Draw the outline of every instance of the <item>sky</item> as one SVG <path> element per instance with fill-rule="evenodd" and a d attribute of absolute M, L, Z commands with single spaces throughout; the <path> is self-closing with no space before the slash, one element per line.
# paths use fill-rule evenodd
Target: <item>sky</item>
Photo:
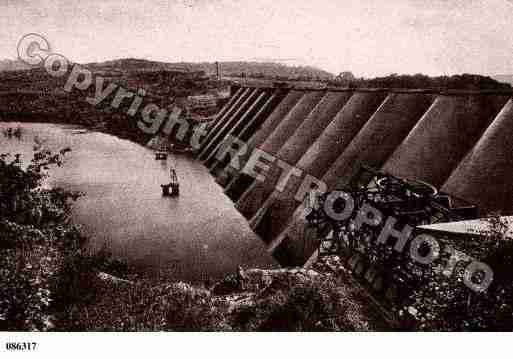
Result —
<path fill-rule="evenodd" d="M 488 75 L 513 73 L 513 0 L 240 0 L 0 0 L 0 58 L 16 58 L 16 43 L 25 34 L 34 32 L 43 35 L 51 44 L 52 50 L 80 63 L 131 57 L 171 62 L 182 61 L 275 61 L 293 65 L 310 65 L 319 67 L 336 74 L 343 71 L 352 71 L 355 75 L 368 77 L 396 73 L 423 73 L 431 75 L 470 73 Z"/>

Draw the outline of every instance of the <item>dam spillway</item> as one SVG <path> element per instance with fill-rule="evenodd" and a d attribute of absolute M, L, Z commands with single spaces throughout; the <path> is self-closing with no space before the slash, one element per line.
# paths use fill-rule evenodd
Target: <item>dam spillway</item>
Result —
<path fill-rule="evenodd" d="M 340 189 L 352 181 L 361 165 L 365 164 L 399 177 L 428 182 L 446 193 L 476 205 L 482 217 L 495 211 L 510 215 L 513 210 L 513 188 L 508 181 L 511 176 L 513 112 L 512 94 L 507 92 L 473 91 L 391 90 L 385 89 L 317 89 L 243 86 L 235 90 L 231 98 L 212 123 L 197 155 L 211 171 L 255 231 L 264 241 L 279 261 L 299 265 L 305 262 L 315 248 L 305 248 L 303 206 L 296 193 L 306 175 L 325 182 L 328 190 Z M 270 155 L 287 166 L 270 166 L 262 182 L 241 171 L 255 149 Z M 234 168 L 229 154 L 217 159 L 219 150 L 228 139 L 234 137 L 246 145 L 246 151 L 238 157 L 239 168 Z M 291 168 L 302 170 L 300 176 L 290 175 Z"/>

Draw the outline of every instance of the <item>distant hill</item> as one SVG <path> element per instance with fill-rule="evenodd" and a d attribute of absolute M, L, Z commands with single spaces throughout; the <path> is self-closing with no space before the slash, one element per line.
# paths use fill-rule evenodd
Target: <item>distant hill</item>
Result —
<path fill-rule="evenodd" d="M 321 69 L 309 66 L 290 66 L 278 63 L 270 62 L 249 62 L 241 61 L 239 62 L 220 62 L 221 75 L 228 77 L 238 77 L 243 74 L 248 77 L 261 78 L 290 79 L 332 80 L 334 75 Z M 208 76 L 215 75 L 217 70 L 215 62 L 203 62 L 199 63 L 185 62 L 172 63 L 160 62 L 138 59 L 120 59 L 116 60 L 86 64 L 86 66 L 99 70 L 137 71 L 150 71 L 159 70 L 174 71 L 197 72 L 202 71 Z"/>
<path fill-rule="evenodd" d="M 318 80 L 330 80 L 335 77 L 333 74 L 318 68 L 310 66 L 291 66 L 278 63 L 268 62 L 222 62 L 220 65 L 222 74 L 228 76 L 238 76 L 244 73 L 246 75 L 250 77 L 262 78 L 291 79 L 303 80 L 307 79 Z M 215 67 L 213 69 L 215 72 Z"/>
<path fill-rule="evenodd" d="M 490 76 L 494 79 L 500 82 L 507 83 L 513 85 L 513 74 L 507 75 L 507 74 L 505 75 L 496 75 Z"/>
<path fill-rule="evenodd" d="M 328 72 L 318 68 L 309 66 L 290 66 L 278 63 L 270 62 L 252 62 L 238 61 L 236 62 L 220 62 L 220 67 L 222 76 L 227 77 L 239 77 L 242 75 L 253 78 L 264 78 L 280 80 L 332 80 L 335 76 Z M 203 62 L 199 63 L 185 62 L 172 63 L 153 61 L 142 59 L 129 58 L 127 59 L 120 59 L 84 64 L 88 67 L 97 71 L 115 72 L 158 71 L 204 72 L 205 75 L 210 76 L 215 75 L 217 70 L 215 62 Z M 0 61 L 0 71 L 13 71 L 30 69 L 30 66 L 18 60 L 13 60 L 5 59 Z"/>
<path fill-rule="evenodd" d="M 95 85 L 90 86 L 84 91 L 75 88 L 70 92 L 63 90 L 68 76 L 56 77 L 49 75 L 42 66 L 26 69 L 16 70 L 19 66 L 10 62 L 4 61 L 6 71 L 0 71 L 0 120 L 35 120 L 41 122 L 71 123 L 99 129 L 145 144 L 150 138 L 138 129 L 137 122 L 141 113 L 134 117 L 127 114 L 130 102 L 124 101 L 117 110 L 110 106 L 116 95 L 116 91 L 112 92 L 100 105 L 92 106 L 86 100 L 87 96 L 94 97 Z M 95 76 L 100 76 L 108 83 L 114 83 L 124 89 L 134 93 L 141 89 L 145 89 L 144 104 L 152 103 L 162 108 L 169 109 L 172 104 L 185 105 L 188 96 L 211 94 L 216 100 L 219 92 L 227 92 L 232 82 L 209 77 L 202 71 L 196 71 L 198 67 L 192 67 L 188 70 L 171 64 L 133 59 L 126 59 L 81 65 L 92 71 Z M 215 104 L 221 106 L 224 99 L 218 99 Z M 69 65 L 68 74 L 72 70 Z"/>
<path fill-rule="evenodd" d="M 415 89 L 450 90 L 471 90 L 475 91 L 486 90 L 498 90 L 511 91 L 512 87 L 510 83 L 486 76 L 471 74 L 464 74 L 448 76 L 441 76 L 431 77 L 423 74 L 405 75 L 393 74 L 385 77 L 365 78 L 356 78 L 349 71 L 331 81 L 327 82 L 330 86 L 335 86 L 357 88 L 383 88 L 406 89 Z"/>
<path fill-rule="evenodd" d="M 160 62 L 140 59 L 127 58 L 129 59 L 121 59 L 111 60 L 102 62 L 88 63 L 83 65 L 93 70 L 106 71 L 134 72 L 141 71 L 165 71 L 174 70 L 182 72 L 186 72 L 191 70 L 185 68 L 181 66 L 176 66 L 171 63 Z"/>
<path fill-rule="evenodd" d="M 0 60 L 0 71 L 10 71 L 25 70 L 30 69 L 30 66 L 19 60 L 15 60 L 3 59 L 4 60 Z"/>

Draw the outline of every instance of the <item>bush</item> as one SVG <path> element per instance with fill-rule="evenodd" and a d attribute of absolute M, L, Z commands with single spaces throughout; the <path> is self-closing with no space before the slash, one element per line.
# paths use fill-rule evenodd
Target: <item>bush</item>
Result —
<path fill-rule="evenodd" d="M 419 311 L 416 319 L 415 328 L 424 330 L 469 331 L 476 331 L 513 330 L 513 284 L 512 280 L 513 248 L 513 242 L 508 233 L 509 225 L 504 222 L 503 218 L 496 214 L 486 219 L 487 226 L 483 229 L 475 231 L 475 237 L 472 241 L 465 237 L 459 244 L 466 253 L 490 266 L 493 272 L 493 281 L 486 291 L 478 293 L 471 290 L 463 284 L 464 268 L 470 261 L 462 261 L 457 264 L 453 274 L 449 278 L 431 270 L 411 296 L 409 304 Z"/>
<path fill-rule="evenodd" d="M 68 330 L 89 330 L 102 331 L 107 330 L 128 331 L 207 331 L 226 330 L 230 329 L 224 322 L 222 305 L 211 296 L 210 292 L 181 283 L 177 283 L 169 285 L 153 286 L 149 282 L 141 281 L 132 285 L 114 286 L 110 285 L 105 286 L 94 302 L 76 308 L 73 313 L 69 313 L 67 324 L 61 329 Z"/>
<path fill-rule="evenodd" d="M 65 149 L 56 155 L 46 150 L 35 153 L 33 160 L 25 169 L 19 155 L 13 157 L 8 154 L 0 154 L 0 266 L 1 270 L 0 283 L 0 327 L 4 330 L 46 330 L 52 328 L 51 317 L 51 308 L 55 299 L 54 287 L 61 272 L 60 267 L 65 257 L 74 255 L 83 241 L 76 228 L 68 223 L 71 201 L 78 198 L 79 194 L 56 189 L 43 191 L 40 186 L 50 166 L 62 166 L 62 157 L 69 149 Z"/>
<path fill-rule="evenodd" d="M 368 324 L 361 314 L 361 309 L 355 303 L 352 290 L 345 286 L 340 286 L 330 277 L 299 279 L 292 276 L 275 279 L 270 287 L 258 296 L 254 305 L 243 306 L 233 314 L 233 327 L 240 330 L 277 331 L 335 331 L 368 330 Z"/>

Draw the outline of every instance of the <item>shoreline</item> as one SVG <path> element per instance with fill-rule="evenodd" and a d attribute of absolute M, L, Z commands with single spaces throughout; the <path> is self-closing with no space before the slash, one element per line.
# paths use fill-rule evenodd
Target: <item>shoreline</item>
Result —
<path fill-rule="evenodd" d="M 146 280 L 158 281 L 160 278 L 173 281 L 181 280 L 194 285 L 202 285 L 205 281 L 210 282 L 216 281 L 222 279 L 225 275 L 215 270 L 211 275 L 207 275 L 203 278 L 187 278 L 191 276 L 178 275 L 178 279 L 173 274 L 173 270 L 174 266 L 168 267 L 156 267 L 154 263 L 145 261 L 138 258 L 126 257 L 118 250 L 118 245 L 114 245 L 113 250 L 117 259 L 125 266 L 131 268 L 126 274 L 132 277 L 142 278 Z M 58 122 L 37 122 L 25 118 L 24 120 L 12 121 L 0 121 L 16 127 L 16 123 L 36 124 L 68 128 L 72 130 L 84 131 L 88 133 L 94 132 L 110 136 L 120 141 L 126 141 L 127 146 L 131 145 L 138 147 L 149 154 L 152 150 L 143 143 L 137 142 L 123 136 L 105 131 L 99 128 L 87 127 L 80 124 L 74 124 Z M 254 267 L 251 263 L 260 262 L 266 262 L 259 268 L 275 268 L 279 267 L 275 262 L 274 265 L 267 265 L 267 260 L 264 259 L 260 260 L 251 260 L 247 263 L 243 261 L 235 261 L 234 271 L 238 264 L 247 267 Z M 99 242 L 92 239 L 88 240 L 92 254 L 102 249 L 103 240 Z M 188 162 L 190 158 L 189 153 L 173 153 L 172 154 L 181 157 L 183 161 Z M 90 227 L 87 231 L 81 232 L 86 236 L 96 236 L 94 228 Z M 82 191 L 82 187 L 70 187 L 63 182 L 62 186 L 67 189 L 72 189 Z M 90 222 L 79 222 L 77 216 L 72 222 L 78 225 Z M 111 239 L 106 242 L 108 243 L 112 242 L 116 243 L 116 239 Z M 259 247 L 256 244 L 247 248 Z M 223 273 L 231 274 L 231 270 Z M 110 243 L 106 248 L 110 250 Z M 214 253 L 214 258 L 218 254 Z M 211 178 L 211 174 L 207 175 Z"/>
<path fill-rule="evenodd" d="M 299 268 L 258 269 L 252 268 L 238 271 L 200 284 L 169 278 L 156 278 L 149 280 L 122 261 L 115 260 L 108 252 L 89 255 L 82 248 L 77 254 L 62 254 L 67 264 L 58 270 L 67 286 L 50 295 L 57 295 L 56 305 L 49 311 L 43 313 L 49 324 L 41 329 L 54 331 L 123 330 L 135 331 L 151 330 L 250 331 L 293 331 L 316 330 L 326 331 L 365 330 L 388 330 L 389 326 L 362 291 L 352 286 L 344 274 L 327 273 Z M 77 124 L 50 122 L 56 125 L 80 126 L 86 130 L 107 133 L 123 140 L 129 140 L 120 136 Z M 305 303 L 320 310 L 304 312 Z M 348 301 L 356 305 L 350 310 L 342 304 Z M 1 122 L 35 122 L 18 120 Z"/>

